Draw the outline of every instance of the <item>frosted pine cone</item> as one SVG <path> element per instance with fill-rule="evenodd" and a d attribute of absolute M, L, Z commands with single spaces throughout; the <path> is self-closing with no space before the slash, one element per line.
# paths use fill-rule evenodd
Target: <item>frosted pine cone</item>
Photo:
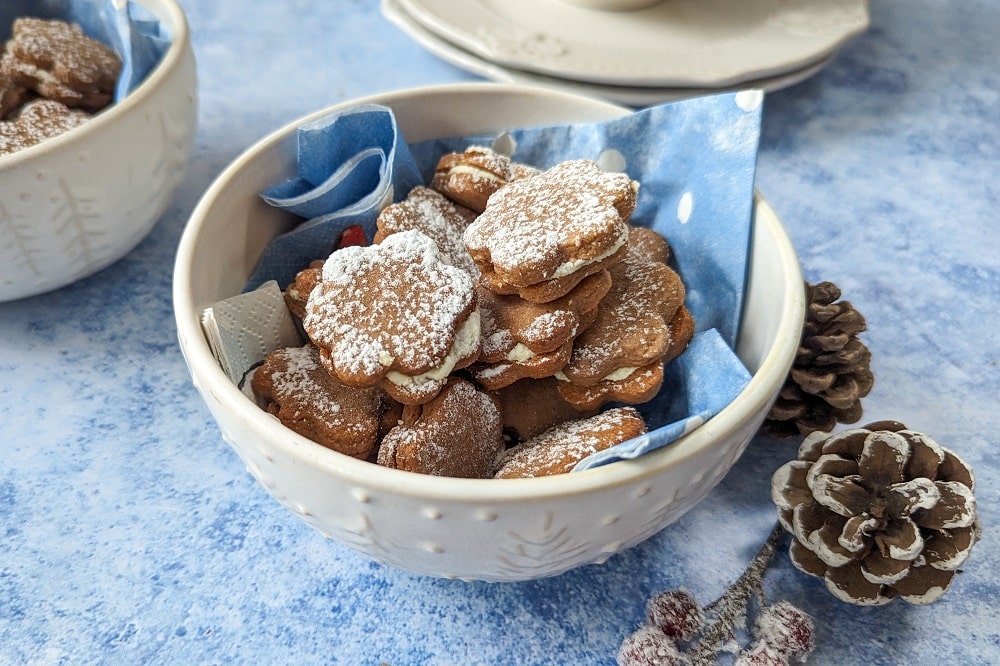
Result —
<path fill-rule="evenodd" d="M 782 526 L 794 535 L 789 553 L 793 562 L 803 572 L 824 578 L 829 591 L 844 601 L 862 605 L 880 605 L 899 596 L 910 603 L 932 603 L 944 593 L 979 537 L 972 471 L 961 459 L 923 434 L 911 431 L 898 422 L 884 421 L 834 434 L 817 432 L 806 437 L 799 449 L 798 459 L 781 466 L 772 477 L 772 495 Z"/>
<path fill-rule="evenodd" d="M 848 301 L 837 301 L 841 295 L 840 289 L 829 281 L 814 285 L 806 284 L 807 312 L 799 348 L 790 373 L 764 423 L 764 429 L 771 434 L 780 437 L 808 434 L 815 431 L 831 431 L 838 423 L 855 423 L 862 417 L 861 399 L 869 393 L 875 380 L 870 368 L 871 353 L 857 336 L 867 328 L 864 317 Z"/>

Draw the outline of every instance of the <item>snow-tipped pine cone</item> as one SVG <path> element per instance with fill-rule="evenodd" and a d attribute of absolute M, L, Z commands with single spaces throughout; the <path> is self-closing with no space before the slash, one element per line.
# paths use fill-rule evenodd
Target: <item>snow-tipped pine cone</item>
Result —
<path fill-rule="evenodd" d="M 928 437 L 893 421 L 883 421 L 835 434 L 816 432 L 806 437 L 800 447 L 798 457 L 779 468 L 772 477 L 772 495 L 782 526 L 793 535 L 790 559 L 803 572 L 823 578 L 829 591 L 844 601 L 862 605 L 880 605 L 898 596 L 911 603 L 931 603 L 944 593 L 980 535 L 971 469 L 957 456 Z"/>
<path fill-rule="evenodd" d="M 857 336 L 867 328 L 864 317 L 848 301 L 837 301 L 842 293 L 834 283 L 822 282 L 815 285 L 806 284 L 807 312 L 799 348 L 790 373 L 764 423 L 765 431 L 780 438 L 806 434 L 816 431 L 830 431 L 839 423 L 856 423 L 862 416 L 861 399 L 869 393 L 875 380 L 870 368 L 871 353 Z"/>

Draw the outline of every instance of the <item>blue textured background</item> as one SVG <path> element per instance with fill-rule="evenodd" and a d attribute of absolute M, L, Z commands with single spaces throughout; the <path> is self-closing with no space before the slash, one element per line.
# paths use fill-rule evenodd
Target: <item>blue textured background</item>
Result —
<path fill-rule="evenodd" d="M 328 104 L 383 90 L 474 78 L 429 56 L 379 16 L 376 2 L 254 2 L 181 0 L 190 18 L 201 79 L 201 123 L 191 169 L 172 206 L 147 240 L 118 264 L 84 281 L 51 294 L 0 306 L 0 663 L 86 663 L 611 664 L 620 640 L 639 623 L 647 596 L 683 584 L 706 603 L 737 577 L 775 520 L 766 478 L 794 454 L 790 444 L 759 438 L 710 498 L 660 535 L 610 561 L 546 580 L 520 584 L 470 584 L 417 577 L 373 563 L 311 530 L 265 494 L 226 445 L 190 383 L 175 340 L 170 298 L 172 260 L 184 221 L 208 182 L 241 150 L 270 130 Z M 757 185 L 788 226 L 808 280 L 834 280 L 870 321 L 864 339 L 874 353 L 875 389 L 865 401 L 867 419 L 899 419 L 959 453 L 978 473 L 977 497 L 986 532 L 948 594 L 934 605 L 857 608 L 832 599 L 819 582 L 796 572 L 781 553 L 767 577 L 768 595 L 793 601 L 817 618 L 819 646 L 810 664 L 984 664 L 1000 662 L 997 559 L 998 441 L 994 421 L 1000 385 L 997 305 L 1000 301 L 1000 250 L 996 241 L 1000 159 L 997 107 L 1000 100 L 1000 3 L 980 1 L 874 0 L 872 30 L 851 43 L 817 77 L 766 98 Z"/>

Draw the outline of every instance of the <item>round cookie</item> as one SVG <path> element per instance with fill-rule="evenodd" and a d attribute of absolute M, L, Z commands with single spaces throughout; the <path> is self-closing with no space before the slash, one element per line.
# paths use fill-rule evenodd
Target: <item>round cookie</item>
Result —
<path fill-rule="evenodd" d="M 13 81 L 36 92 L 41 96 L 74 107 L 81 107 L 95 112 L 111 103 L 122 64 L 116 53 L 106 45 L 87 36 L 78 25 L 64 21 L 25 17 L 13 21 L 11 38 L 7 41 L 0 65 Z"/>
<path fill-rule="evenodd" d="M 528 300 L 553 299 L 564 295 L 585 277 L 608 267 L 620 258 L 629 234 L 628 219 L 636 204 L 636 187 L 626 174 L 603 172 L 590 160 L 571 160 L 560 164 L 534 177 L 512 182 L 492 195 L 484 211 L 467 229 L 464 236 L 465 245 L 482 272 L 483 284 L 500 294 L 515 292 Z M 526 293 L 525 288 L 544 287 L 544 295 Z"/>
<path fill-rule="evenodd" d="M 431 188 L 441 193 L 453 201 L 478 213 L 484 210 L 491 195 L 509 182 L 539 174 L 539 170 L 529 166 L 513 162 L 508 156 L 483 146 L 471 146 L 463 152 L 448 153 L 439 159 L 431 183 Z"/>
<path fill-rule="evenodd" d="M 328 370 L 348 385 L 362 387 L 380 385 L 393 398 L 407 405 L 429 401 L 441 389 L 450 373 L 475 361 L 480 350 L 480 318 L 476 303 L 475 283 L 467 271 L 443 262 L 435 242 L 417 230 L 393 234 L 377 245 L 348 247 L 335 251 L 324 262 L 321 279 L 308 298 L 302 328 L 320 350 L 321 359 Z"/>
<path fill-rule="evenodd" d="M 581 460 L 595 453 L 646 433 L 646 425 L 641 415 L 632 407 L 621 407 L 608 410 L 591 417 L 562 423 L 506 451 L 501 459 L 494 477 L 498 479 L 539 477 L 570 472 Z"/>
<path fill-rule="evenodd" d="M 472 210 L 456 204 L 440 193 L 422 186 L 412 188 L 404 200 L 385 207 L 376 220 L 377 230 L 373 242 L 379 243 L 392 234 L 410 230 L 419 230 L 435 242 L 445 261 L 470 272 L 475 277 L 480 271 L 464 247 L 463 232 L 476 217 Z"/>
<path fill-rule="evenodd" d="M 375 448 L 380 420 L 380 393 L 376 388 L 364 389 L 350 388 L 336 381 L 320 364 L 317 350 L 311 345 L 274 350 L 254 372 L 251 383 L 254 393 L 265 401 L 267 411 L 277 417 L 286 427 L 328 448 L 353 457 L 364 459 Z"/>
<path fill-rule="evenodd" d="M 400 424 L 390 430 L 381 442 L 377 463 L 387 467 L 431 475 L 467 478 L 489 477 L 502 446 L 502 419 L 498 400 L 469 382 L 458 378 L 451 378 L 436 397 L 423 405 L 404 407 Z"/>

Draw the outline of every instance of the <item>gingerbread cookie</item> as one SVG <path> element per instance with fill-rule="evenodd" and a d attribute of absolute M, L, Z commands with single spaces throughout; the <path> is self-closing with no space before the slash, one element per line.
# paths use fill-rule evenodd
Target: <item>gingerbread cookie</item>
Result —
<path fill-rule="evenodd" d="M 444 262 L 434 241 L 417 230 L 395 233 L 376 245 L 347 247 L 334 252 L 324 262 L 321 279 L 308 298 L 302 328 L 319 348 L 324 365 L 344 383 L 359 387 L 379 385 L 394 399 L 409 405 L 430 401 L 444 385 L 450 373 L 475 361 L 480 351 L 480 316 L 476 304 L 475 284 L 468 272 Z"/>
<path fill-rule="evenodd" d="M 433 475 L 467 478 L 489 477 L 502 446 L 502 424 L 499 403 L 495 397 L 475 387 L 472 383 L 453 377 L 434 399 L 423 405 L 404 407 L 401 422 L 386 435 L 379 449 L 378 464 L 397 469 Z"/>
<path fill-rule="evenodd" d="M 644 367 L 624 369 L 620 374 L 614 374 L 592 386 L 579 386 L 566 381 L 560 381 L 557 388 L 562 398 L 578 410 L 595 410 L 610 402 L 620 402 L 630 404 L 641 404 L 654 398 L 662 386 L 664 377 L 664 361 L 656 361 Z"/>
<path fill-rule="evenodd" d="M 80 107 L 95 111 L 107 106 L 112 100 L 115 86 L 122 67 L 122 62 L 112 49 L 102 43 L 87 36 L 78 25 L 62 21 L 33 18 L 17 18 L 13 24 L 11 37 L 7 42 L 0 66 L 14 82 L 36 92 L 43 97 L 61 102 L 71 107 Z"/>
<path fill-rule="evenodd" d="M 652 236 L 660 236 L 651 230 L 636 227 L 631 233 L 639 242 L 631 240 L 624 259 L 611 269 L 612 287 L 601 303 L 596 321 L 574 341 L 573 357 L 562 371 L 562 378 L 578 386 L 592 386 L 610 377 L 622 380 L 624 372 L 649 365 L 664 358 L 677 343 L 671 334 L 670 321 L 684 304 L 685 288 L 678 274 L 661 262 L 647 259 L 649 248 L 659 246 Z"/>
<path fill-rule="evenodd" d="M 27 100 L 28 94 L 28 90 L 23 86 L 16 82 L 0 67 L 0 120 L 2 120 L 10 113 L 16 109 Z"/>
<path fill-rule="evenodd" d="M 309 295 L 321 279 L 323 260 L 312 261 L 309 266 L 298 273 L 292 283 L 287 286 L 283 293 L 284 301 L 290 312 L 301 320 L 305 315 L 305 308 Z"/>
<path fill-rule="evenodd" d="M 649 262 L 655 262 L 667 264 L 671 255 L 671 249 L 666 239 L 657 232 L 651 229 L 643 227 L 631 227 L 629 238 L 629 252 Z"/>
<path fill-rule="evenodd" d="M 474 276 L 478 276 L 479 270 L 466 250 L 463 241 L 463 232 L 475 218 L 475 212 L 456 204 L 443 195 L 429 188 L 418 186 L 412 189 L 404 200 L 386 207 L 379 215 L 376 222 L 377 227 L 374 242 L 379 243 L 392 234 L 414 229 L 419 230 L 435 242 L 445 261 L 453 265 L 467 270 Z"/>
<path fill-rule="evenodd" d="M 523 164 L 515 163 L 507 156 L 482 146 L 471 146 L 461 153 L 450 153 L 441 157 L 435 169 L 431 184 L 432 188 L 457 203 L 478 213 L 484 210 L 490 196 L 509 182 L 539 174 L 539 170 Z"/>
<path fill-rule="evenodd" d="M 81 125 L 90 119 L 91 115 L 83 111 L 69 108 L 58 102 L 42 99 L 36 99 L 25 105 L 12 120 L 0 121 L 0 155 L 11 153 L 37 144 Z"/>
<path fill-rule="evenodd" d="M 579 386 L 566 381 L 560 381 L 558 388 L 560 395 L 568 402 L 578 409 L 597 409 L 607 403 L 616 401 L 631 404 L 638 404 L 649 401 L 659 392 L 663 382 L 665 362 L 677 357 L 684 351 L 693 336 L 695 324 L 694 318 L 685 306 L 681 306 L 669 323 L 670 338 L 671 342 L 667 352 L 662 359 L 646 366 L 634 369 L 623 368 L 591 386 Z M 557 372 L 564 380 L 565 375 Z"/>
<path fill-rule="evenodd" d="M 492 291 L 502 294 L 516 293 L 527 300 L 542 302 L 564 296 L 584 278 L 611 266 L 624 256 L 629 232 L 628 220 L 635 206 L 637 185 L 625 174 L 602 172 L 593 161 L 571 160 L 560 164 L 534 177 L 512 182 L 491 196 L 485 210 L 466 230 L 464 238 L 467 248 L 482 272 L 481 282 Z"/>
<path fill-rule="evenodd" d="M 268 355 L 262 365 L 255 370 L 251 382 L 254 393 L 265 401 L 267 411 L 275 416 L 288 428 L 326 447 L 353 457 L 365 459 L 375 446 L 380 420 L 380 393 L 376 388 L 362 389 L 350 388 L 333 379 L 320 363 L 317 350 L 311 344 L 301 347 L 276 350 Z"/>
<path fill-rule="evenodd" d="M 494 478 L 523 478 L 545 476 L 570 472 L 581 460 L 595 453 L 646 433 L 646 425 L 641 415 L 632 407 L 619 407 L 588 418 L 566 422 L 553 427 L 521 444 L 507 450 L 502 457 Z"/>
<path fill-rule="evenodd" d="M 568 294 L 558 299 L 542 304 L 533 303 L 517 297 L 496 294 L 481 286 L 477 290 L 482 317 L 483 348 L 480 360 L 489 363 L 508 361 L 554 350 L 571 341 L 595 320 L 598 305 L 611 288 L 611 277 L 609 271 L 602 271 L 586 278 Z"/>
<path fill-rule="evenodd" d="M 501 403 L 505 434 L 515 443 L 527 440 L 558 424 L 568 421 L 593 416 L 597 410 L 578 410 L 563 399 L 557 390 L 558 380 L 552 377 L 540 379 L 524 379 L 500 389 L 497 394 Z"/>
<path fill-rule="evenodd" d="M 490 390 L 496 390 L 502 388 L 522 379 L 529 378 L 539 379 L 555 375 L 569 360 L 572 353 L 572 340 L 550 352 L 526 355 L 522 358 L 516 357 L 511 360 L 503 361 L 491 364 L 474 364 L 469 370 L 475 380 L 484 387 Z"/>

